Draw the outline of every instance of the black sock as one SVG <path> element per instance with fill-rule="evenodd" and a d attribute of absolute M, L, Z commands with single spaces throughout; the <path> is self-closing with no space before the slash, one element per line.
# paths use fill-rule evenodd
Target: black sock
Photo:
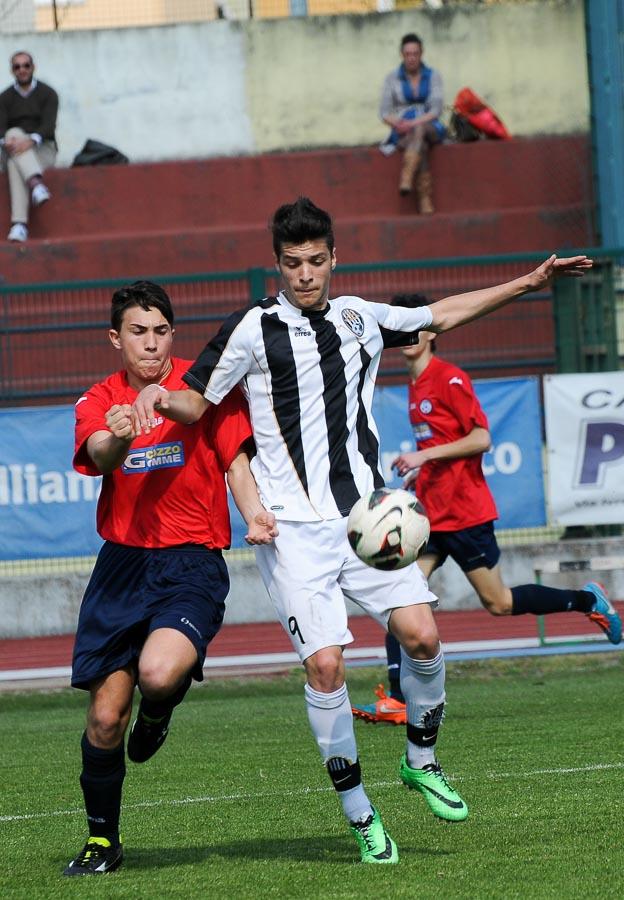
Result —
<path fill-rule="evenodd" d="M 162 699 L 152 700 L 142 695 L 139 712 L 151 720 L 157 721 L 170 714 L 175 707 L 181 703 L 191 685 L 192 677 L 189 675 L 178 689 L 168 697 Z"/>
<path fill-rule="evenodd" d="M 350 790 L 361 784 L 361 771 L 359 759 L 353 764 L 345 758 L 339 757 L 331 757 L 326 764 L 329 775 L 336 790 L 339 792 Z"/>
<path fill-rule="evenodd" d="M 396 637 L 389 632 L 386 635 L 385 643 L 387 656 L 388 674 L 388 679 L 390 690 L 390 696 L 394 699 L 404 703 L 405 701 L 400 684 L 401 647 Z"/>
<path fill-rule="evenodd" d="M 125 758 L 123 741 L 114 750 L 107 750 L 95 747 L 89 742 L 85 731 L 81 739 L 82 761 L 82 769 L 80 781 L 84 797 L 88 828 L 90 836 L 105 837 L 115 846 L 119 844 L 119 824 L 123 781 L 125 776 Z"/>
<path fill-rule="evenodd" d="M 511 589 L 512 597 L 512 615 L 520 615 L 530 613 L 537 615 L 545 615 L 558 612 L 579 611 L 587 614 L 591 609 L 596 598 L 587 591 L 567 589 L 560 589 L 534 584 L 528 584 L 515 587 Z"/>

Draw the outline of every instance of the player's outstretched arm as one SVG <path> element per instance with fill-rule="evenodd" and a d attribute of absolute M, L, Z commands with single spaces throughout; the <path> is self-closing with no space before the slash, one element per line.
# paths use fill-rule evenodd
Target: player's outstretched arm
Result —
<path fill-rule="evenodd" d="M 190 424 L 199 420 L 210 403 L 201 394 L 193 390 L 169 391 L 157 384 L 151 384 L 142 389 L 139 393 L 133 405 L 133 424 L 138 433 L 149 433 L 158 414 L 183 424 Z"/>
<path fill-rule="evenodd" d="M 249 466 L 249 458 L 245 450 L 240 450 L 230 466 L 226 474 L 228 484 L 235 502 L 248 527 L 248 531 L 244 538 L 249 545 L 258 545 L 271 543 L 278 533 L 275 516 L 261 505 L 257 487 Z"/>
<path fill-rule="evenodd" d="M 560 259 L 554 254 L 531 272 L 504 284 L 448 297 L 429 305 L 434 318 L 428 329 L 439 334 L 483 316 L 506 304 L 519 296 L 544 289 L 550 285 L 556 276 L 582 277 L 592 266 L 594 261 L 583 255 Z"/>

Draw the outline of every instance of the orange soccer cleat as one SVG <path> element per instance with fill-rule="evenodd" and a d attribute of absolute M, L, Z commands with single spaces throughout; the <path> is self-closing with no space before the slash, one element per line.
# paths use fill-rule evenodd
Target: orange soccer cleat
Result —
<path fill-rule="evenodd" d="M 361 706 L 352 706 L 352 712 L 355 717 L 360 719 L 369 723 L 386 723 L 396 725 L 402 725 L 406 724 L 406 705 L 402 702 L 386 695 L 383 685 L 379 684 L 375 690 L 375 694 L 379 698 L 377 702 L 373 704 Z"/>

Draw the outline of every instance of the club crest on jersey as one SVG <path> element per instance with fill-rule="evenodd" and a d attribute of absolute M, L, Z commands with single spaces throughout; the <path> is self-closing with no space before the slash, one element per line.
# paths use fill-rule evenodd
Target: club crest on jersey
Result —
<path fill-rule="evenodd" d="M 179 441 L 154 445 L 149 447 L 133 449 L 129 453 L 121 467 L 122 472 L 127 475 L 138 474 L 165 468 L 185 466 L 183 442 Z"/>
<path fill-rule="evenodd" d="M 342 320 L 345 324 L 358 338 L 364 336 L 364 321 L 361 315 L 356 311 L 350 308 L 346 308 L 341 311 Z"/>
<path fill-rule="evenodd" d="M 428 399 L 424 399 L 419 403 L 419 408 L 420 412 L 424 414 L 430 414 L 433 408 L 431 401 Z"/>

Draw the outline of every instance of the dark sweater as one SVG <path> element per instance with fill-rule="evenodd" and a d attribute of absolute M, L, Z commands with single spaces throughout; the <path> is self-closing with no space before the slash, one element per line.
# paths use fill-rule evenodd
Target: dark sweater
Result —
<path fill-rule="evenodd" d="M 44 139 L 55 143 L 55 130 L 58 107 L 58 95 L 52 88 L 38 80 L 36 87 L 27 97 L 23 97 L 12 85 L 0 94 L 0 137 L 4 137 L 7 130 L 13 127 L 21 127 L 27 134 L 38 133 Z"/>

